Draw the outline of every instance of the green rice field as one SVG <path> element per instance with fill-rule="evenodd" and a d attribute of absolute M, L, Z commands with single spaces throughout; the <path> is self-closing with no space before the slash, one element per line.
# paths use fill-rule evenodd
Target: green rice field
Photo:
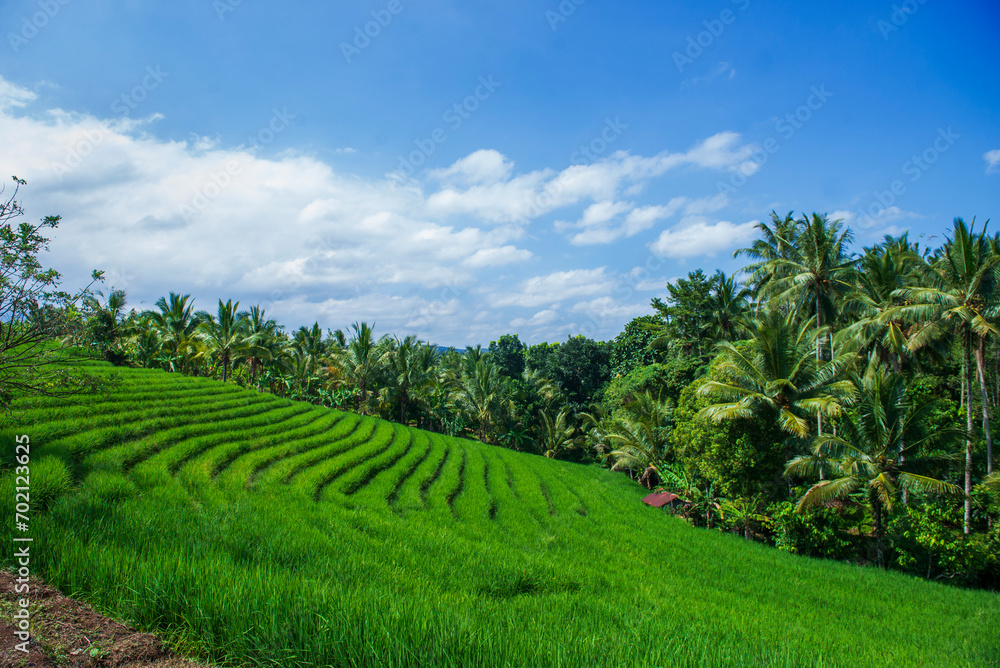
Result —
<path fill-rule="evenodd" d="M 506 666 L 988 666 L 1000 662 L 1000 595 L 968 591 L 867 568 L 797 557 L 726 534 L 700 530 L 639 502 L 646 492 L 626 477 L 594 467 L 561 462 L 273 397 L 216 381 L 79 360 L 75 369 L 104 378 L 106 391 L 68 399 L 21 399 L 2 424 L 3 458 L 0 499 L 9 500 L 13 517 L 15 436 L 30 436 L 32 571 L 52 585 L 144 630 L 156 630 L 188 655 L 231 666 Z M 11 545 L 12 521 L 7 521 L 0 536 Z M 13 567 L 12 549 L 2 559 Z"/>

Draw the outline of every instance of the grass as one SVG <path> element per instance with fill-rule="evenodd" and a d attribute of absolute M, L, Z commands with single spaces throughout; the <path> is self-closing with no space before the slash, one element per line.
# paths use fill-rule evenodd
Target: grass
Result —
<path fill-rule="evenodd" d="M 965 591 L 877 570 L 799 558 L 728 535 L 698 530 L 638 502 L 645 492 L 622 476 L 262 395 L 202 379 L 81 362 L 79 369 L 114 380 L 105 396 L 83 396 L 74 403 L 36 397 L 16 408 L 20 418 L 0 426 L 6 472 L 0 478 L 0 497 L 13 500 L 12 447 L 16 434 L 29 434 L 32 446 L 32 570 L 52 584 L 147 630 L 158 630 L 187 651 L 224 665 L 275 666 L 995 666 L 1000 656 L 1000 597 L 989 592 Z"/>

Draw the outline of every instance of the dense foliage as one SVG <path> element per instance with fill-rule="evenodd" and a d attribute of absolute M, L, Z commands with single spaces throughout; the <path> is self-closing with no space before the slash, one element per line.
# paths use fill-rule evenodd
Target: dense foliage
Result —
<path fill-rule="evenodd" d="M 112 363 L 213 378 L 256 390 L 554 458 L 603 464 L 647 485 L 675 491 L 682 499 L 674 511 L 696 524 L 720 528 L 791 551 L 875 564 L 973 586 L 1000 588 L 1000 551 L 991 418 L 1000 398 L 1000 239 L 958 218 L 939 249 L 923 249 L 903 234 L 854 253 L 852 230 L 819 214 L 799 217 L 772 214 L 753 243 L 735 253 L 751 261 L 737 277 L 696 270 L 666 286 L 666 296 L 652 300 L 651 313 L 630 321 L 612 342 L 577 336 L 557 343 L 522 344 L 517 334 L 505 334 L 488 346 L 446 350 L 412 336 L 376 336 L 373 324 L 358 321 L 345 330 L 324 331 L 316 324 L 288 333 L 257 305 L 243 311 L 238 302 L 220 300 L 212 312 L 197 310 L 191 296 L 169 293 L 147 311 L 127 310 L 127 295 L 120 289 L 86 296 L 81 310 L 67 303 L 24 312 L 25 328 L 55 322 L 63 343 L 80 345 Z M 5 238 L 32 260 L 45 243 L 37 227 L 22 228 L 20 240 L 8 225 Z M 36 264 L 19 266 L 5 259 L 10 272 L 22 271 L 43 287 L 57 277 Z"/>
<path fill-rule="evenodd" d="M 993 593 L 941 587 L 905 575 L 799 558 L 728 535 L 696 530 L 638 502 L 645 493 L 624 476 L 291 400 L 209 379 L 83 360 L 72 363 L 98 380 L 105 391 L 65 400 L 33 397 L 15 403 L 20 420 L 0 422 L 0 443 L 13 444 L 17 434 L 31 434 L 32 572 L 145 629 L 159 631 L 188 651 L 221 666 L 495 667 L 620 666 L 883 666 L 890 647 L 894 666 L 989 666 L 1000 649 L 1000 600 Z M 789 505 L 774 512 L 780 546 L 791 551 L 835 557 L 850 555 L 858 540 L 841 536 L 849 521 L 832 509 L 802 514 Z M 983 553 L 928 528 L 922 506 L 910 505 L 914 513 L 898 551 L 908 572 L 930 568 L 932 577 L 966 568 Z M 621 456 L 643 456 L 641 449 L 662 447 L 670 413 L 641 398 L 612 439 Z M 696 522 L 727 526 L 741 514 L 740 528 L 753 537 L 757 513 L 724 499 L 724 524 L 707 494 L 689 514 Z M 0 494 L 12 499 L 16 482 L 12 473 L 0 475 Z M 0 539 L 10 544 L 14 525 L 0 526 Z M 0 559 L 8 568 L 18 561 L 10 549 Z"/>

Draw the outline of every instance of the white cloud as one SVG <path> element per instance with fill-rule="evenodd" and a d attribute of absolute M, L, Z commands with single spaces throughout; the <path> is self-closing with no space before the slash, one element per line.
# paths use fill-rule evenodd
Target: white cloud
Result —
<path fill-rule="evenodd" d="M 634 203 L 616 202 L 599 202 L 587 208 L 579 221 L 572 223 L 564 221 L 555 221 L 554 228 L 560 232 L 574 232 L 569 241 L 575 245 L 593 245 L 609 243 L 623 237 L 631 237 L 654 226 L 658 222 L 669 218 L 682 210 L 687 215 L 715 212 L 728 204 L 728 199 L 723 193 L 712 197 L 693 199 L 682 197 L 674 197 L 665 205 L 658 205 L 638 207 Z"/>
<path fill-rule="evenodd" d="M 741 171 L 749 176 L 760 167 L 750 159 L 757 145 L 740 143 L 740 134 L 733 132 L 723 132 L 712 136 L 683 153 L 664 152 L 652 157 L 635 156 L 621 150 L 591 164 L 571 166 L 559 172 L 546 169 L 511 177 L 512 166 L 502 155 L 493 151 L 479 151 L 432 175 L 444 181 L 444 187 L 427 198 L 428 210 L 440 216 L 470 215 L 489 223 L 525 223 L 556 209 L 588 201 L 594 202 L 617 201 L 622 194 L 635 195 L 651 179 L 685 166 L 726 171 Z"/>
<path fill-rule="evenodd" d="M 599 322 L 603 322 L 611 320 L 620 321 L 627 321 L 650 312 L 650 307 L 647 301 L 630 303 L 617 300 L 610 296 L 604 296 L 590 300 L 578 302 L 570 309 L 572 312 L 586 314 Z"/>
<path fill-rule="evenodd" d="M 480 150 L 421 180 L 368 179 L 344 173 L 314 157 L 293 152 L 270 156 L 264 148 L 227 147 L 218 136 L 191 135 L 185 142 L 155 136 L 159 114 L 137 119 L 107 119 L 60 109 L 37 109 L 37 95 L 0 77 L 0 173 L 15 174 L 29 182 L 22 195 L 30 217 L 62 213 L 64 222 L 54 234 L 50 264 L 63 272 L 67 287 L 84 283 L 92 268 L 105 269 L 116 287 L 127 289 L 131 305 L 144 309 L 169 291 L 193 294 L 200 309 L 220 298 L 265 306 L 271 316 L 290 327 L 319 320 L 323 327 L 342 327 L 356 320 L 377 320 L 382 331 L 416 333 L 448 345 L 487 340 L 514 318 L 554 333 L 574 326 L 563 319 L 570 303 L 614 313 L 614 304 L 594 300 L 611 297 L 617 276 L 607 269 L 572 269 L 527 278 L 523 267 L 537 257 L 518 241 L 526 235 L 521 223 L 562 207 L 582 204 L 586 211 L 565 230 L 570 237 L 590 230 L 616 238 L 634 235 L 686 210 L 714 210 L 712 202 L 676 197 L 665 204 L 636 205 L 632 200 L 652 178 L 683 167 L 729 170 L 739 168 L 747 151 L 733 132 L 714 136 L 686 151 L 645 157 L 616 152 L 592 164 L 516 173 L 513 162 L 495 150 Z M 491 312 L 481 320 L 475 313 L 486 304 Z M 534 315 L 517 313 L 516 308 L 529 308 Z M 499 266 L 511 276 L 497 276 Z"/>
<path fill-rule="evenodd" d="M 27 179 L 22 195 L 31 216 L 60 213 L 64 220 L 52 239 L 52 264 L 64 273 L 67 283 L 82 281 L 92 268 L 108 269 L 118 287 L 128 289 L 132 305 L 147 304 L 169 291 L 188 292 L 212 300 L 221 297 L 266 305 L 282 323 L 312 308 L 317 314 L 302 316 L 310 322 L 340 303 L 353 309 L 355 294 L 382 295 L 381 303 L 395 303 L 398 308 L 386 310 L 386 324 L 401 328 L 414 317 L 413 301 L 392 302 L 401 294 L 430 295 L 489 278 L 491 268 L 530 261 L 532 253 L 511 243 L 503 231 L 485 229 L 468 220 L 443 221 L 429 210 L 420 188 L 340 174 L 313 157 L 291 154 L 271 157 L 249 149 L 221 147 L 218 138 L 193 136 L 187 141 L 160 140 L 146 133 L 157 116 L 139 120 L 107 120 L 57 109 L 35 112 L 28 103 L 35 98 L 27 91 L 0 78 L 0 140 L 6 148 L 0 156 L 0 171 Z M 444 313 L 432 325 L 438 331 L 465 325 L 463 316 Z M 354 318 L 361 319 L 366 309 L 358 307 Z M 449 303 L 458 297 L 446 295 L 440 302 Z"/>
<path fill-rule="evenodd" d="M 518 318 L 510 321 L 509 326 L 513 328 L 530 327 L 538 327 L 550 325 L 558 320 L 558 315 L 556 311 L 551 309 L 547 309 L 536 313 L 530 318 Z"/>
<path fill-rule="evenodd" d="M 439 181 L 456 186 L 490 185 L 508 180 L 513 168 L 513 163 L 496 150 L 479 150 L 455 162 L 450 167 L 431 171 L 430 177 Z"/>
<path fill-rule="evenodd" d="M 489 302 L 494 306 L 509 306 L 536 307 L 546 305 L 552 306 L 567 300 L 595 296 L 610 293 L 613 287 L 613 277 L 608 274 L 605 267 L 587 270 L 583 269 L 555 272 L 545 275 L 532 277 L 522 282 L 516 289 L 490 295 Z"/>
<path fill-rule="evenodd" d="M 701 256 L 713 256 L 722 251 L 731 250 L 752 240 L 754 233 L 754 227 L 758 221 L 753 221 L 738 225 L 727 221 L 720 221 L 713 223 L 702 217 L 694 216 L 682 220 L 680 224 L 671 229 L 663 231 L 656 241 L 649 245 L 651 249 L 657 255 L 674 258 L 681 258 Z"/>
<path fill-rule="evenodd" d="M 28 103 L 37 99 L 37 95 L 33 92 L 27 89 L 7 81 L 0 76 L 0 111 L 5 111 L 8 109 L 16 107 L 24 107 Z"/>
<path fill-rule="evenodd" d="M 987 173 L 990 173 L 1000 171 L 1000 149 L 989 151 L 982 156 L 987 163 Z"/>

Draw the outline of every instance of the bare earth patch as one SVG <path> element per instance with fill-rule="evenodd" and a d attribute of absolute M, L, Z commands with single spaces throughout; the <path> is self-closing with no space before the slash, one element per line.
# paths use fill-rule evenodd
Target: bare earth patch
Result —
<path fill-rule="evenodd" d="M 155 635 L 139 632 L 97 613 L 89 606 L 65 597 L 56 590 L 33 578 L 29 595 L 15 593 L 15 574 L 0 569 L 0 668 L 99 668 L 208 668 L 176 656 Z M 17 628 L 13 618 L 19 608 L 17 600 L 26 596 L 30 600 L 31 624 L 28 653 L 15 648 L 21 641 L 16 634 Z"/>

